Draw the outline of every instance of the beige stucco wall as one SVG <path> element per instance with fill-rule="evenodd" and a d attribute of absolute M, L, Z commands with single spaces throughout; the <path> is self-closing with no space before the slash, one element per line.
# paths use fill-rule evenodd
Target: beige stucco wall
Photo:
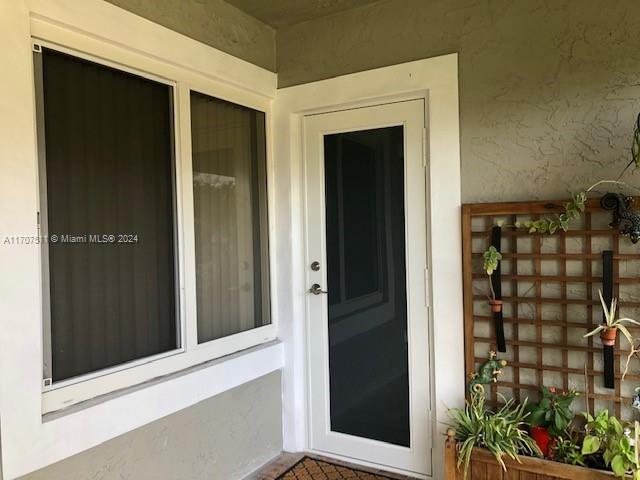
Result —
<path fill-rule="evenodd" d="M 375 4 L 282 29 L 277 32 L 277 54 L 279 85 L 283 87 L 367 69 L 454 52 L 459 52 L 462 188 L 464 201 L 491 201 L 566 197 L 569 190 L 576 190 L 598 178 L 612 176 L 627 159 L 633 124 L 640 105 L 640 2 L 632 0 L 383 0 Z"/>
<path fill-rule="evenodd" d="M 275 33 L 272 28 L 222 0 L 106 0 L 109 2 L 159 24 L 242 59 L 275 72 Z"/>
<path fill-rule="evenodd" d="M 282 450 L 282 434 L 280 372 L 275 372 L 176 413 L 22 478 L 24 480 L 208 480 L 238 480 L 268 461 Z"/>

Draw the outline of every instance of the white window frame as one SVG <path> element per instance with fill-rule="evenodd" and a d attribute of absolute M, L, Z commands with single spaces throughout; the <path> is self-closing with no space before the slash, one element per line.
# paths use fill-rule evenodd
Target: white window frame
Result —
<path fill-rule="evenodd" d="M 194 216 L 193 203 L 190 98 L 191 91 L 197 91 L 212 97 L 221 98 L 217 85 L 209 81 L 200 82 L 187 75 L 178 76 L 180 72 L 163 71 L 162 66 L 149 66 L 154 71 L 144 71 L 124 62 L 134 60 L 122 57 L 120 49 L 112 49 L 108 58 L 92 55 L 90 46 L 78 43 L 72 48 L 37 38 L 33 39 L 34 50 L 39 46 L 65 53 L 72 56 L 143 77 L 173 87 L 173 125 L 175 201 L 174 232 L 177 244 L 174 250 L 177 267 L 175 277 L 177 288 L 177 321 L 179 345 L 175 349 L 78 376 L 43 386 L 43 412 L 49 413 L 92 398 L 125 388 L 213 359 L 275 339 L 275 327 L 273 323 L 218 339 L 198 344 L 197 335 L 197 316 L 195 283 L 196 274 L 195 261 Z M 233 95 L 223 99 L 264 112 L 267 126 L 271 119 L 269 103 L 253 102 L 243 96 Z"/>
<path fill-rule="evenodd" d="M 0 337 L 0 430 L 2 450 L 2 472 L 7 479 L 20 476 L 93 446 L 228 389 L 283 367 L 282 345 L 277 340 L 277 271 L 274 253 L 277 240 L 274 218 L 273 164 L 271 150 L 271 105 L 276 86 L 276 75 L 99 0 L 13 0 L 0 5 L 0 55 L 11 62 L 0 97 L 0 101 L 12 114 L 0 119 L 4 144 L 12 148 L 0 155 L 0 168 L 11 175 L 0 175 L 0 190 L 11 199 L 2 203 L 0 214 L 3 235 L 37 236 L 37 214 L 39 203 L 37 143 L 32 42 L 163 82 L 174 86 L 176 226 L 179 299 L 180 349 L 168 352 L 42 387 L 43 329 L 41 249 L 34 245 L 0 249 L 1 263 L 16 274 L 0 276 L 2 333 Z M 197 343 L 194 225 L 191 161 L 190 94 L 192 90 L 264 112 L 266 124 L 271 324 L 205 343 Z"/>

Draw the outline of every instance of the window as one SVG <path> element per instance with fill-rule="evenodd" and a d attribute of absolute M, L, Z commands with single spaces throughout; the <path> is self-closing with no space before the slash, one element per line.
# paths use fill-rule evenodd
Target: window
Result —
<path fill-rule="evenodd" d="M 48 47 L 37 46 L 34 58 L 40 170 L 40 228 L 47 241 L 42 247 L 45 411 L 51 411 L 75 402 L 157 377 L 273 339 L 270 314 L 265 112 L 192 91 L 186 83 L 174 83 Z M 174 115 L 186 119 L 191 112 L 191 130 L 179 138 L 174 131 Z M 191 167 L 192 184 L 180 187 L 178 172 Z M 192 205 L 180 196 L 193 197 L 193 211 L 180 215 L 180 205 Z M 174 99 L 185 93 L 191 104 L 174 105 Z M 176 151 L 192 152 L 191 159 L 176 157 Z M 174 146 L 191 136 L 191 145 Z"/>
<path fill-rule="evenodd" d="M 44 140 L 44 154 L 41 160 L 41 223 L 50 240 L 45 246 L 45 281 L 49 307 L 45 314 L 45 377 L 56 382 L 178 348 L 180 343 L 177 318 L 174 224 L 173 88 L 168 85 L 52 50 L 43 47 L 42 54 L 35 54 L 36 72 L 40 74 L 40 138 Z"/>
<path fill-rule="evenodd" d="M 13 201 L 2 210 L 2 265 L 6 272 L 1 304 L 5 319 L 0 340 L 1 389 L 2 457 L 1 470 L 6 478 L 18 478 L 242 384 L 283 368 L 284 344 L 276 340 L 277 320 L 273 315 L 269 324 L 198 345 L 195 244 L 190 117 L 190 91 L 195 90 L 264 112 L 268 133 L 277 75 L 103 2 L 84 2 L 77 8 L 60 8 L 61 2 L 14 1 L 2 3 L 3 46 L 12 51 L 0 96 L 6 116 L 2 131 L 13 140 L 3 143 L 3 193 Z M 156 221 L 152 236 L 140 235 L 138 244 L 116 247 L 124 254 L 115 272 L 115 253 L 94 243 L 93 250 L 70 246 L 69 253 L 48 261 L 53 244 L 40 242 L 48 233 L 49 207 L 51 216 L 103 234 L 112 211 L 144 218 L 135 224 L 137 231 Z M 52 354 L 52 337 L 64 332 L 68 344 L 56 350 L 72 365 L 53 374 L 52 362 L 64 367 Z M 116 122 L 102 118 L 133 82 L 138 90 L 118 106 Z M 127 201 L 104 197 L 114 174 L 118 174 L 117 191 Z M 139 103 L 152 89 L 154 113 L 148 116 Z M 138 349 L 152 330 L 164 341 Z M 129 270 L 136 280 L 125 284 L 118 279 Z M 44 68 L 47 60 L 57 61 L 58 72 Z M 67 277 L 55 284 L 58 269 L 67 269 Z M 104 140 L 99 158 L 91 143 Z M 86 285 L 77 277 L 84 262 Z M 85 149 L 84 162 L 70 162 Z M 54 166 L 56 149 L 60 152 L 58 174 Z M 127 294 L 145 304 L 125 302 Z M 118 343 L 118 350 L 103 352 L 108 346 Z M 156 253 L 146 241 L 150 239 L 159 247 Z M 129 331 L 122 332 L 126 312 Z M 144 325 L 136 313 L 149 321 Z"/>
<path fill-rule="evenodd" d="M 202 343 L 269 324 L 269 297 L 266 200 L 265 129 L 264 113 L 198 93 L 191 92 L 191 120 L 196 267 L 198 342 Z"/>

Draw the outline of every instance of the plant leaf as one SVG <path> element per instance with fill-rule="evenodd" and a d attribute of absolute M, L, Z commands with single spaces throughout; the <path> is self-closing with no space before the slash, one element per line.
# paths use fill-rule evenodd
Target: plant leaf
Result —
<path fill-rule="evenodd" d="M 624 325 L 620 324 L 616 326 L 623 334 L 629 343 L 633 348 L 634 345 L 634 341 L 629 331 Z"/>
<path fill-rule="evenodd" d="M 628 323 L 634 324 L 640 326 L 640 322 L 630 318 L 625 318 L 627 317 L 619 319 L 618 318 L 617 322 Z"/>
<path fill-rule="evenodd" d="M 603 291 L 599 290 L 599 296 L 603 310 L 605 317 L 607 326 L 611 326 L 613 320 L 610 316 L 610 312 L 608 307 L 603 297 L 602 292 Z"/>
<path fill-rule="evenodd" d="M 606 328 L 602 325 L 599 325 L 598 327 L 584 335 L 584 339 L 585 338 L 598 334 Z"/>
<path fill-rule="evenodd" d="M 591 435 L 587 435 L 583 441 L 582 450 L 581 450 L 583 454 L 588 455 L 592 454 L 598 451 L 600 448 L 601 443 L 600 438 Z"/>
<path fill-rule="evenodd" d="M 611 464 L 611 468 L 616 476 L 623 476 L 626 472 L 626 463 L 622 455 L 618 454 L 612 459 Z"/>

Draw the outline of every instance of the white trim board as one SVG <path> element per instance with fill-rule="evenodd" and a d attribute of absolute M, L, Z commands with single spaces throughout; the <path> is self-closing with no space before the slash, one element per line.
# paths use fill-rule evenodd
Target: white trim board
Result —
<path fill-rule="evenodd" d="M 429 218 L 430 270 L 432 281 L 432 312 L 431 337 L 437 339 L 432 346 L 433 393 L 437 432 L 434 436 L 433 457 L 433 478 L 443 478 L 443 442 L 437 440 L 445 428 L 439 423 L 446 420 L 447 407 L 459 406 L 464 401 L 464 364 L 460 211 L 461 203 L 461 185 L 458 96 L 458 70 L 457 53 L 348 75 L 278 90 L 273 106 L 275 176 L 281 182 L 289 182 L 289 188 L 281 187 L 276 193 L 281 214 L 277 219 L 277 229 L 291 230 L 291 237 L 280 236 L 276 255 L 289 253 L 290 257 L 279 256 L 279 273 L 281 286 L 288 282 L 289 290 L 280 292 L 278 309 L 280 313 L 279 336 L 284 341 L 285 361 L 283 376 L 284 450 L 299 451 L 309 448 L 306 389 L 308 378 L 305 301 L 306 288 L 305 281 L 303 166 L 302 151 L 302 116 L 317 113 L 414 98 L 428 98 L 427 122 L 429 135 L 426 140 L 429 172 Z M 283 215 L 283 204 L 288 204 L 287 216 Z"/>
<path fill-rule="evenodd" d="M 191 71 L 200 75 L 251 91 L 265 97 L 272 98 L 275 93 L 277 78 L 276 74 L 253 64 L 211 47 L 101 0 L 16 0 L 26 5 L 29 10 L 33 26 L 32 35 L 39 36 L 39 28 L 58 29 L 69 35 L 81 35 L 115 45 Z"/>

